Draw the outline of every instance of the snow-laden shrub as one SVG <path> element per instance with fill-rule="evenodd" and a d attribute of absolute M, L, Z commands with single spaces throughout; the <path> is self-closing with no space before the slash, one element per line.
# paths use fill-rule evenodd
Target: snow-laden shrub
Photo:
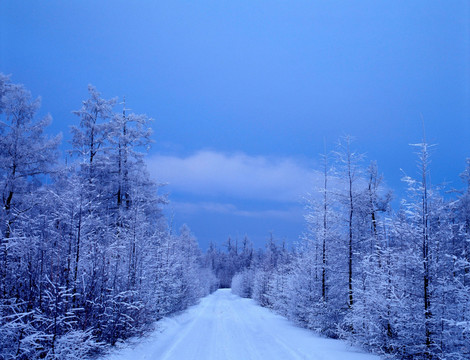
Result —
<path fill-rule="evenodd" d="M 219 286 L 219 282 L 213 271 L 212 271 L 208 268 L 201 268 L 199 271 L 200 275 L 197 280 L 198 281 L 199 297 L 203 297 L 208 295 L 217 290 Z"/>
<path fill-rule="evenodd" d="M 255 272 L 253 284 L 253 289 L 252 298 L 260 305 L 264 307 L 270 307 L 271 304 L 268 297 L 269 289 L 270 276 L 271 274 L 264 270 L 260 270 Z"/>
<path fill-rule="evenodd" d="M 245 290 L 243 287 L 243 274 L 241 273 L 236 273 L 232 279 L 231 286 L 231 292 L 235 294 L 242 297 L 247 297 L 245 296 L 244 295 Z"/>
<path fill-rule="evenodd" d="M 287 266 L 280 265 L 279 268 L 272 272 L 269 278 L 266 296 L 269 303 L 269 307 L 278 313 L 284 316 L 287 316 L 289 312 L 289 300 L 291 287 L 290 282 L 289 270 Z"/>
<path fill-rule="evenodd" d="M 65 334 L 57 339 L 52 349 L 48 353 L 45 359 L 48 360 L 80 360 L 85 359 L 88 355 L 92 354 L 98 350 L 100 345 L 94 338 L 92 335 L 91 330 L 86 331 L 78 330 L 74 330 Z"/>
<path fill-rule="evenodd" d="M 231 285 L 232 291 L 235 294 L 241 297 L 250 298 L 252 297 L 253 290 L 254 276 L 254 271 L 250 269 L 246 269 L 239 273 L 238 273 L 233 277 Z"/>
<path fill-rule="evenodd" d="M 49 342 L 52 337 L 33 325 L 39 324 L 43 320 L 38 312 L 34 311 L 28 311 L 24 310 L 25 304 L 21 302 L 17 302 L 16 299 L 8 299 L 0 302 L 0 360 L 11 360 L 36 359 L 44 356 L 44 346 Z"/>

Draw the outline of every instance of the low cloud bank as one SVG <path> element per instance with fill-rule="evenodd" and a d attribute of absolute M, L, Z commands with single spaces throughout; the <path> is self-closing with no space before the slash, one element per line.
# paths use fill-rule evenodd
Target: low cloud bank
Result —
<path fill-rule="evenodd" d="M 228 154 L 212 151 L 199 151 L 192 155 L 185 157 L 158 155 L 148 158 L 148 168 L 152 176 L 160 181 L 167 182 L 172 192 L 177 192 L 202 196 L 223 197 L 242 199 L 275 201 L 287 203 L 298 203 L 305 194 L 321 184 L 321 174 L 311 169 L 292 158 L 270 158 L 263 156 L 250 156 L 243 153 Z M 211 204 L 217 212 L 227 210 L 234 211 L 230 204 Z"/>
<path fill-rule="evenodd" d="M 236 205 L 228 203 L 202 202 L 193 203 L 185 202 L 171 202 L 170 209 L 178 213 L 193 215 L 203 212 L 217 213 L 222 214 L 233 215 L 238 217 L 255 218 L 261 219 L 264 218 L 272 218 L 289 221 L 299 221 L 299 219 L 303 219 L 303 211 L 301 206 L 292 206 L 287 209 L 277 210 L 268 209 L 262 210 L 253 210 L 239 209 Z"/>

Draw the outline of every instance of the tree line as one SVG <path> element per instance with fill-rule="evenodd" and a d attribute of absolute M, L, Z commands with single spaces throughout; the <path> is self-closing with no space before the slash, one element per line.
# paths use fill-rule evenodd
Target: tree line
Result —
<path fill-rule="evenodd" d="M 343 338 L 381 355 L 404 359 L 465 359 L 470 357 L 470 159 L 461 175 L 462 189 L 444 189 L 430 183 L 430 145 L 424 140 L 414 146 L 418 154 L 419 171 L 416 177 L 403 176 L 408 191 L 397 210 L 392 208 L 392 194 L 385 186 L 375 161 L 365 166 L 365 157 L 352 149 L 350 136 L 340 140 L 337 150 L 322 155 L 321 186 L 307 196 L 305 220 L 307 230 L 298 243 L 289 248 L 270 235 L 263 250 L 255 250 L 246 236 L 241 242 L 230 239 L 224 244 L 226 251 L 220 251 L 213 243 L 203 255 L 189 228 L 185 225 L 176 233 L 161 211 L 169 199 L 159 193 L 161 186 L 151 180 L 144 164 L 144 156 L 151 143 L 150 117 L 129 112 L 124 101 L 118 104 L 116 99 L 104 99 L 94 87 L 89 86 L 89 96 L 74 113 L 78 124 L 72 127 L 70 149 L 65 159 L 59 157 L 60 136 L 45 135 L 52 117 L 36 118 L 41 103 L 22 85 L 12 83 L 9 77 L 0 74 L 0 185 L 2 206 L 0 210 L 0 359 L 82 359 L 122 340 L 146 331 L 155 320 L 184 309 L 219 287 L 232 287 L 232 291 L 280 313 L 302 326 L 334 338 Z"/>
<path fill-rule="evenodd" d="M 431 147 L 425 140 L 412 146 L 417 150 L 419 170 L 416 177 L 403 176 L 408 192 L 397 210 L 391 209 L 392 194 L 384 185 L 376 163 L 372 161 L 366 168 L 364 156 L 351 149 L 351 137 L 344 137 L 340 142 L 337 151 L 322 155 L 322 186 L 307 197 L 305 221 L 308 229 L 298 244 L 289 250 L 268 238 L 265 250 L 247 265 L 238 268 L 231 284 L 233 293 L 255 299 L 260 305 L 273 309 L 300 325 L 332 338 L 342 338 L 387 358 L 412 359 L 468 359 L 470 355 L 470 158 L 461 176 L 463 183 L 462 189 L 447 190 L 430 184 L 430 157 Z"/>
<path fill-rule="evenodd" d="M 204 266 L 201 251 L 189 228 L 185 225 L 176 234 L 161 211 L 168 199 L 159 193 L 160 186 L 150 179 L 143 160 L 151 141 L 150 117 L 129 112 L 125 103 L 117 104 L 117 99 L 104 99 L 92 85 L 88 87 L 89 96 L 75 113 L 77 124 L 71 128 L 72 139 L 66 160 L 59 158 L 58 148 L 62 137 L 45 135 L 51 116 L 36 119 L 40 104 L 23 85 L 12 83 L 9 77 L 0 74 L 0 184 L 2 205 L 0 211 L 0 359 L 81 359 L 96 352 L 106 344 L 113 344 L 130 336 L 142 333 L 155 321 L 167 315 L 184 309 L 215 289 L 217 281 L 211 270 Z"/>

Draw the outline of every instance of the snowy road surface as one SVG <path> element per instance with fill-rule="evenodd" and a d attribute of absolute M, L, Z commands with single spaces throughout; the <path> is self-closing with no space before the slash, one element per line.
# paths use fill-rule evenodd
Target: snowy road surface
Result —
<path fill-rule="evenodd" d="M 223 360 L 227 359 L 240 360 L 256 359 L 269 360 L 285 359 L 342 360 L 378 360 L 378 357 L 363 353 L 338 340 L 320 338 L 310 331 L 296 327 L 284 318 L 255 304 L 253 300 L 241 298 L 231 293 L 229 289 L 221 289 L 201 300 L 200 304 L 177 316 L 162 320 L 161 328 L 134 346 L 121 349 L 110 355 L 104 357 L 103 360 L 207 360 Z"/>

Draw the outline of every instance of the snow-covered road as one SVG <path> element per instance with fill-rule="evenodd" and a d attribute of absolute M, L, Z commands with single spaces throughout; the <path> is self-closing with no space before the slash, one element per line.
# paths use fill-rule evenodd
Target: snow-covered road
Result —
<path fill-rule="evenodd" d="M 296 327 L 284 318 L 255 304 L 253 300 L 243 299 L 231 293 L 229 289 L 221 289 L 201 300 L 200 304 L 177 316 L 162 321 L 159 329 L 133 347 L 125 348 L 103 358 L 105 360 L 207 360 L 222 360 L 226 359 L 241 360 L 255 359 L 270 360 L 282 359 L 355 360 L 378 360 L 378 357 L 363 353 L 338 340 L 320 338 L 310 331 Z"/>

